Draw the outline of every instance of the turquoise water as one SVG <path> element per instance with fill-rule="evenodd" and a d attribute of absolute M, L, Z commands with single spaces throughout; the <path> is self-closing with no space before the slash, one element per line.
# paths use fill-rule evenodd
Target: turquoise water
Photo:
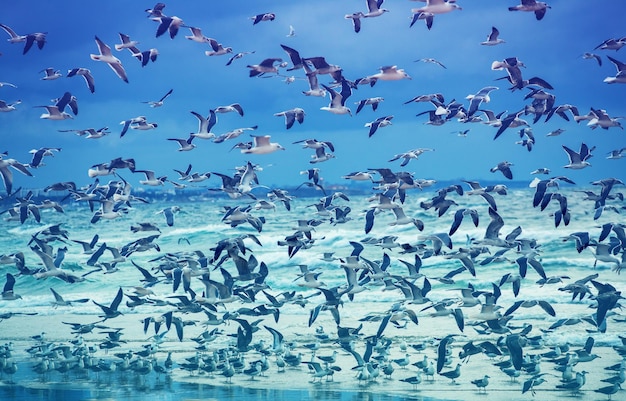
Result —
<path fill-rule="evenodd" d="M 234 347 L 240 325 L 231 320 L 217 325 L 205 323 L 205 312 L 184 312 L 171 304 L 148 304 L 131 307 L 126 295 L 118 308 L 124 314 L 100 323 L 103 328 L 78 336 L 67 323 L 101 322 L 102 310 L 95 302 L 108 306 L 121 286 L 125 294 L 133 295 L 133 286 L 140 286 L 143 277 L 130 261 L 162 277 L 154 268 L 163 262 L 163 255 L 209 255 L 220 239 L 253 233 L 261 245 L 247 239 L 246 259 L 254 257 L 268 266 L 265 292 L 279 298 L 283 292 L 293 291 L 306 300 L 304 305 L 286 303 L 277 322 L 272 314 L 255 317 L 244 311 L 257 306 L 273 307 L 264 292 L 257 292 L 255 301 L 238 300 L 218 307 L 213 314 L 222 319 L 234 313 L 249 321 L 262 319 L 259 329 L 252 335 L 251 346 L 265 348 L 272 366 L 277 355 L 303 353 L 305 361 L 338 350 L 342 370 L 334 374 L 338 384 L 324 384 L 321 399 L 363 399 L 370 390 L 378 400 L 388 383 L 407 394 L 412 386 L 398 381 L 417 373 L 419 369 L 400 370 L 397 364 L 391 380 L 385 379 L 358 392 L 344 386 L 354 381 L 354 358 L 336 343 L 340 334 L 329 312 L 322 312 L 315 323 L 308 323 L 311 312 L 324 298 L 313 289 L 301 288 L 300 264 L 320 273 L 327 288 L 347 285 L 341 260 L 322 260 L 326 251 L 343 260 L 353 251 L 352 240 L 363 244 L 362 260 L 376 261 L 388 255 L 388 277 L 407 276 L 405 262 L 414 263 L 414 253 L 403 253 L 402 247 L 381 248 L 371 239 L 393 234 L 398 236 L 397 242 L 423 246 L 421 272 L 433 283 L 426 304 L 404 304 L 416 313 L 420 323 L 400 322 L 397 328 L 390 323 L 383 334 L 391 346 L 374 352 L 382 365 L 409 353 L 413 363 L 423 356 L 408 345 L 426 343 L 424 354 L 437 361 L 437 345 L 444 335 L 456 335 L 454 356 L 467 340 L 501 342 L 502 334 L 486 332 L 478 335 L 480 306 L 464 307 L 465 329 L 458 328 L 451 317 L 432 317 L 430 304 L 445 300 L 460 301 L 458 289 L 472 284 L 477 291 L 493 291 L 495 285 L 501 285 L 500 314 L 520 300 L 547 300 L 556 312 L 552 317 L 539 307 L 517 308 L 508 324 L 510 332 L 517 332 L 527 325 L 533 328 L 525 335 L 532 340 L 524 349 L 524 354 L 536 355 L 567 343 L 571 349 L 581 349 L 591 336 L 602 358 L 583 364 L 589 375 L 589 392 L 611 373 L 603 369 L 619 361 L 619 355 L 610 348 L 621 344 L 624 320 L 621 310 L 613 308 L 607 316 L 607 329 L 600 331 L 588 322 L 549 329 L 562 319 L 593 316 L 597 289 L 587 282 L 590 295 L 574 302 L 570 293 L 562 290 L 565 286 L 590 274 L 597 274 L 596 282 L 624 288 L 624 276 L 615 272 L 616 263 L 597 261 L 590 246 L 579 253 L 568 234 L 588 230 L 593 239 L 599 237 L 602 225 L 616 216 L 606 213 L 595 223 L 584 200 L 570 202 L 572 218 L 568 226 L 555 227 L 551 216 L 531 206 L 534 189 L 512 189 L 498 200 L 506 234 L 519 225 L 523 230 L 518 239 L 534 239 L 538 244 L 540 262 L 547 277 L 560 277 L 560 283 L 543 285 L 539 273 L 530 266 L 517 297 L 502 277 L 520 272 L 515 248 L 504 253 L 509 259 L 483 264 L 498 248 L 474 256 L 475 278 L 468 270 L 454 277 L 454 283 L 444 283 L 437 278 L 463 265 L 452 256 L 455 251 L 483 238 L 487 223 L 487 204 L 477 197 L 456 195 L 458 201 L 479 211 L 479 227 L 466 220 L 452 237 L 453 250 L 445 249 L 441 255 L 427 255 L 432 242 L 413 225 L 395 226 L 387 224 L 394 219 L 390 212 L 377 215 L 373 235 L 365 235 L 363 213 L 371 203 L 362 195 L 350 192 L 349 199 L 334 202 L 352 207 L 354 218 L 338 227 L 327 222 L 316 227 L 312 235 L 315 245 L 300 250 L 291 257 L 279 241 L 295 230 L 297 220 L 311 215 L 310 205 L 319 198 L 294 198 L 291 212 L 283 208 L 254 212 L 266 216 L 262 232 L 240 225 L 225 235 L 220 207 L 236 202 L 218 198 L 160 201 L 138 206 L 121 218 L 90 224 L 87 205 L 71 205 L 62 213 L 46 212 L 43 224 L 14 222 L 2 235 L 3 248 L 11 253 L 23 251 L 27 267 L 36 271 L 41 259 L 27 247 L 33 236 L 45 238 L 41 231 L 59 222 L 68 232 L 68 240 L 51 242 L 54 249 L 68 246 L 61 268 L 79 276 L 93 269 L 85 263 L 90 258 L 73 239 L 88 240 L 96 233 L 110 246 L 122 247 L 146 234 L 134 233 L 128 228 L 139 221 L 151 221 L 160 226 L 159 248 L 134 253 L 112 273 L 95 272 L 76 283 L 18 274 L 15 266 L 8 264 L 2 268 L 17 275 L 14 289 L 23 299 L 2 302 L 2 312 L 17 314 L 0 323 L 0 341 L 12 346 L 11 358 L 19 363 L 15 383 L 0 390 L 13 397 L 51 399 L 60 396 L 76 399 L 126 398 L 130 393 L 139 400 L 158 396 L 167 401 L 184 394 L 190 398 L 243 399 L 252 395 L 243 372 L 236 374 L 238 384 L 226 386 L 219 367 L 214 378 L 206 377 L 203 385 L 181 384 L 191 378 L 183 368 L 186 359 L 197 355 L 198 342 L 191 340 L 204 331 L 219 330 L 214 340 L 207 342 L 201 354 L 207 361 L 223 359 L 215 353 Z M 90 363 L 120 366 L 123 354 L 130 352 L 132 362 L 146 360 L 138 356 L 150 343 L 154 351 L 149 359 L 162 366 L 169 351 L 175 364 L 166 377 L 152 372 L 145 376 L 131 374 L 124 386 L 116 386 L 125 373 L 90 373 L 76 381 L 52 369 L 43 375 L 35 373 L 44 353 L 28 354 L 25 349 L 42 345 L 31 337 L 46 331 L 46 349 L 69 348 L 77 355 L 57 354 L 43 358 L 60 363 L 65 360 L 75 371 L 79 356 L 88 352 Z M 369 282 L 339 309 L 342 327 L 362 327 L 362 334 L 353 339 L 351 347 L 363 356 L 366 351 L 366 339 L 377 332 L 380 320 L 370 320 L 405 299 L 399 289 L 386 289 L 375 282 Z M 448 232 L 453 216 L 438 217 L 429 211 L 419 210 L 418 201 L 430 199 L 436 192 L 435 188 L 411 193 L 411 202 L 405 203 L 406 212 L 420 216 L 429 232 Z M 521 396 L 521 383 L 532 375 L 522 372 L 519 382 L 512 382 L 493 363 L 508 359 L 505 355 L 492 360 L 477 355 L 481 368 L 491 370 L 492 391 L 508 391 Z M 142 319 L 160 317 L 168 312 L 195 325 L 186 327 L 182 342 L 177 337 L 174 327 L 158 340 L 152 321 L 144 334 Z M 289 377 L 297 377 L 308 391 L 293 393 L 299 396 L 320 389 L 319 385 L 303 382 L 310 381 L 305 366 L 282 375 L 269 374 L 282 388 L 290 386 Z M 182 285 L 174 292 L 172 281 L 165 280 L 149 288 L 155 293 L 144 299 L 172 301 L 185 294 Z M 68 300 L 90 298 L 89 302 L 51 308 L 51 286 Z M 266 378 L 259 394 L 291 400 L 292 393 L 280 391 Z M 170 228 L 158 210 L 176 203 L 181 209 Z M 285 350 L 272 352 L 272 335 L 263 325 L 284 333 Z M 471 360 L 461 381 L 467 386 L 484 373 L 472 370 Z M 445 378 L 439 376 L 422 388 L 450 390 Z M 121 331 L 121 340 L 108 352 L 107 330 Z M 315 355 L 308 347 L 316 342 L 319 327 L 328 335 Z M 262 355 L 253 349 L 244 353 L 244 368 Z M 196 276 L 189 285 L 196 294 L 203 294 L 204 286 Z M 216 281 L 223 281 L 222 274 L 209 264 L 208 274 Z M 234 276 L 238 271 L 230 259 L 220 266 Z M 561 190 L 572 200 L 584 196 L 572 190 Z M 557 366 L 547 359 L 541 371 L 551 372 Z M 450 370 L 460 359 L 453 356 L 443 371 Z M 48 319 L 45 327 L 37 326 L 38 319 Z M 465 387 L 465 396 L 474 396 L 473 389 Z M 554 391 L 554 381 L 544 389 Z M 424 277 L 414 282 L 422 287 Z M 85 341 L 82 346 L 69 341 Z M 19 316 L 26 311 L 34 316 Z"/>
<path fill-rule="evenodd" d="M 200 385 L 174 385 L 162 383 L 151 388 L 145 389 L 130 388 L 122 390 L 112 391 L 108 389 L 95 390 L 35 389 L 17 386 L 0 389 L 0 395 L 5 399 L 20 401 L 35 400 L 57 400 L 76 401 L 99 400 L 123 400 L 138 401 L 156 399 L 161 401 L 188 400 L 220 400 L 225 399 L 237 401 L 250 400 L 291 400 L 295 399 L 304 400 L 355 401 L 401 401 L 418 399 L 424 401 L 435 400 L 428 397 L 404 397 L 365 392 L 354 392 L 327 390 L 309 390 L 305 391 L 252 389 L 239 387 Z"/>

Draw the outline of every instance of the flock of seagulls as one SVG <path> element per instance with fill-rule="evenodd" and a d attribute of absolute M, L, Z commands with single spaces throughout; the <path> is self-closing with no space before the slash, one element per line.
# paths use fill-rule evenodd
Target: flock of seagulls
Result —
<path fill-rule="evenodd" d="M 312 188 L 324 196 L 303 211 L 277 243 L 285 261 L 316 252 L 325 237 L 347 224 L 358 224 L 364 234 L 395 233 L 336 245 L 336 251 L 323 253 L 324 266 L 341 272 L 339 281 L 321 280 L 326 270 L 301 264 L 293 282 L 294 289 L 278 293 L 269 286 L 276 268 L 262 260 L 264 236 L 273 219 L 268 213 L 291 213 L 297 197 L 285 189 L 262 186 L 262 166 L 249 161 L 230 172 L 177 168 L 178 180 L 122 157 L 91 165 L 86 174 L 92 181 L 84 187 L 68 180 L 50 184 L 39 196 L 15 188 L 13 172 L 29 177 L 52 157 L 66 156 L 61 147 L 34 148 L 27 164 L 0 153 L 0 171 L 4 185 L 2 214 L 10 225 L 45 225 L 49 208 L 62 215 L 64 201 L 83 207 L 89 227 L 106 229 L 107 222 L 127 218 L 133 208 L 143 208 L 152 200 L 137 196 L 128 178 L 138 173 L 137 185 L 151 187 L 171 186 L 177 190 L 217 178 L 222 185 L 208 188 L 228 199 L 218 220 L 226 228 L 216 243 L 188 252 L 194 241 L 181 236 L 174 249 L 161 250 L 159 225 L 147 220 L 131 224 L 130 232 L 144 236 L 118 247 L 101 240 L 102 232 L 87 240 L 74 238 L 61 224 L 48 225 L 27 238 L 29 250 L 0 255 L 0 264 L 6 271 L 1 303 L 29 301 L 28 280 L 44 280 L 69 287 L 105 275 L 136 274 L 137 282 L 121 284 L 110 301 L 64 296 L 50 285 L 54 308 L 77 308 L 90 303 L 100 310 L 92 323 L 63 322 L 75 337 L 60 345 L 42 335 L 31 338 L 32 371 L 45 381 L 57 372 L 62 376 L 123 372 L 133 373 L 144 386 L 148 375 L 171 375 L 175 369 L 190 375 L 222 375 L 229 384 L 233 379 L 260 380 L 274 364 L 279 373 L 306 367 L 313 383 L 349 374 L 360 386 L 393 377 L 415 389 L 439 379 L 457 386 L 473 355 L 481 355 L 493 371 L 467 382 L 482 394 L 497 380 L 518 383 L 520 393 L 537 393 L 549 381 L 557 391 L 578 394 L 587 390 L 588 366 L 599 356 L 592 351 L 596 341 L 622 322 L 620 286 L 607 281 L 626 267 L 626 227 L 616 216 L 624 210 L 621 178 L 609 177 L 589 183 L 600 192 L 584 191 L 580 207 L 570 207 L 577 190 L 561 191 L 560 184 L 577 185 L 565 175 L 533 180 L 534 193 L 527 209 L 538 214 L 551 207 L 555 230 L 587 217 L 607 222 L 568 234 L 559 241 L 572 241 L 571 255 L 587 253 L 591 262 L 612 267 L 566 284 L 570 277 L 555 272 L 541 252 L 547 247 L 518 226 L 503 236 L 510 191 L 505 184 L 485 185 L 469 179 L 427 192 L 436 181 L 416 178 L 416 174 L 384 167 L 369 167 L 346 174 L 343 178 L 373 185 L 365 210 L 357 211 L 350 196 L 326 185 L 318 166 L 335 158 L 335 144 L 328 140 L 294 138 L 292 143 L 314 151 L 300 187 Z M 553 86 L 544 79 L 524 73 L 525 63 L 515 56 L 491 62 L 491 71 L 502 71 L 510 92 L 523 94 L 522 110 L 495 112 L 486 108 L 503 90 L 490 84 L 465 97 L 466 103 L 447 99 L 442 93 L 418 95 L 403 104 L 427 104 L 428 125 L 438 126 L 450 122 L 487 124 L 495 129 L 494 141 L 510 129 L 519 132 L 519 144 L 530 152 L 537 146 L 532 125 L 555 118 L 603 131 L 621 127 L 620 117 L 611 117 L 606 110 L 592 107 L 585 116 L 575 105 L 557 103 Z M 398 65 L 384 65 L 375 73 L 351 80 L 344 69 L 321 56 L 303 57 L 296 48 L 282 44 L 275 49 L 286 53 L 288 61 L 273 56 L 245 65 L 244 79 L 282 77 L 287 71 L 287 84 L 301 78 L 310 87 L 298 94 L 330 102 L 318 109 L 338 116 L 353 116 L 348 101 L 361 88 L 414 79 Z M 218 115 L 247 116 L 241 103 L 210 107 L 208 114 L 189 111 L 198 121 L 197 133 L 165 139 L 178 144 L 177 152 L 197 151 L 202 140 L 220 144 L 259 128 L 256 124 L 217 135 Z M 190 29 L 185 39 L 207 47 L 206 56 L 217 57 L 232 54 L 225 66 L 256 52 L 237 52 L 175 16 L 166 15 L 164 2 L 144 11 L 156 25 L 155 38 L 175 40 L 181 29 Z M 425 0 L 423 6 L 411 9 L 410 28 L 421 19 L 433 31 L 433 19 L 463 8 L 454 0 Z M 134 349 L 121 338 L 129 328 L 116 328 L 114 322 L 130 309 L 148 315 L 138 327 L 145 334 L 154 331 L 147 342 Z M 612 347 L 621 364 L 605 367 L 607 385 L 593 390 L 610 398 L 619 393 L 626 378 L 625 345 Z M 78 114 L 78 97 L 67 91 L 44 107 L 43 120 L 73 120 Z M 349 304 L 378 289 L 397 296 L 396 301 L 364 316 L 351 316 Z M 563 144 L 566 172 L 590 168 L 595 146 L 590 138 L 574 149 Z M 244 155 L 263 155 L 286 150 L 269 135 L 250 133 L 250 140 L 232 145 Z M 547 300 L 533 297 L 533 288 L 561 284 L 555 293 L 588 310 L 573 318 Z M 306 342 L 280 328 L 281 313 L 288 308 L 306 309 L 302 329 L 317 328 Z M 369 27 L 371 18 L 385 18 L 384 0 L 366 0 L 367 10 L 346 14 L 356 34 Z M 132 86 L 122 62 L 98 36 L 94 36 L 98 52 L 90 55 L 91 60 L 106 63 L 120 80 Z M 581 322 L 589 333 L 584 346 L 565 343 L 546 349 L 545 338 Z M 94 73 L 86 67 L 72 68 L 65 74 L 52 67 L 41 70 L 43 81 L 82 76 L 90 94 L 97 95 Z M 117 53 L 126 50 L 145 67 L 159 56 L 158 49 L 139 50 L 139 42 L 119 32 L 121 43 L 112 46 Z M 48 33 L 18 34 L 7 25 L 0 24 L 11 44 L 24 43 L 21 58 L 35 45 L 43 52 Z M 285 129 L 294 131 L 314 117 L 298 106 L 272 114 L 284 118 Z M 18 368 L 11 342 L 0 347 L 0 372 L 12 382 Z M 132 130 L 147 131 L 160 127 L 143 115 L 122 120 L 119 142 Z M 453 332 L 441 331 L 424 340 L 410 335 L 431 319 L 445 320 Z M 156 212 L 167 230 L 179 226 L 184 207 L 172 204 Z M 419 146 L 388 158 L 403 167 L 436 151 Z M 531 12 L 542 22 L 550 6 L 542 1 L 524 0 L 507 10 Z M 544 323 L 518 325 L 513 318 L 522 309 L 538 307 Z M 367 97 L 355 102 L 357 115 L 384 108 L 384 97 Z M 490 169 L 496 179 L 513 180 L 515 164 L 504 159 Z M 382 115 L 365 124 L 369 138 L 392 123 L 395 115 Z M 94 140 L 109 135 L 109 127 L 61 130 Z M 193 357 L 183 358 L 162 349 L 170 329 L 169 342 L 177 341 Z M 618 72 L 604 83 L 626 83 L 626 64 L 607 56 Z M 142 102 L 152 108 L 165 108 L 179 93 L 172 88 L 157 100 Z M 592 51 L 618 50 L 626 44 L 626 38 L 606 40 Z M 281 16 L 267 11 L 250 17 L 253 25 L 271 23 Z M 68 255 L 91 269 L 81 275 L 66 267 Z M 505 45 L 494 25 L 482 46 Z M 0 101 L 0 112 L 14 112 L 22 102 Z M 450 269 L 438 278 L 428 271 L 431 262 Z M 28 312 L 0 312 L 0 323 L 14 317 L 34 315 Z M 605 159 L 622 159 L 626 148 L 618 145 Z M 482 229 L 482 238 L 459 235 L 465 229 Z M 449 69 L 433 57 L 415 60 Z M 602 63 L 602 57 L 588 51 L 581 57 Z M 46 197 L 51 191 L 64 193 L 60 203 Z M 145 253 L 159 255 L 139 262 L 130 258 Z M 530 174 L 549 177 L 551 170 L 541 167 Z M 502 277 L 488 277 L 498 267 L 508 267 Z M 443 232 L 430 228 L 450 217 Z M 423 353 L 424 361 L 412 363 L 413 351 Z M 397 241 L 408 231 L 417 242 Z M 125 347 L 127 352 L 93 354 Z M 559 128 L 546 136 L 557 137 L 566 130 Z M 392 330 L 405 330 L 403 338 L 393 336 Z M 292 25 L 286 38 L 297 36 Z M 259 199 L 260 189 L 266 189 L 266 199 Z M 321 344 L 330 354 L 317 354 Z M 484 204 L 472 203 L 476 194 Z M 511 284 L 512 295 L 502 296 Z M 343 256 L 341 245 L 350 246 Z"/>

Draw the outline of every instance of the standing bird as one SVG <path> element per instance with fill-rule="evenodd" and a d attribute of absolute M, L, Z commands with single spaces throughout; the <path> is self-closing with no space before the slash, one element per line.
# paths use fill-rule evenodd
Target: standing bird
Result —
<path fill-rule="evenodd" d="M 461 373 L 461 364 L 457 362 L 456 368 L 453 370 L 443 372 L 439 373 L 439 374 L 448 378 L 451 379 L 451 384 L 456 384 L 456 379 L 460 377 Z"/>
<path fill-rule="evenodd" d="M 471 383 L 475 385 L 478 389 L 479 393 L 481 391 L 486 393 L 486 388 L 488 385 L 490 376 L 484 374 L 483 378 L 474 380 L 473 379 Z"/>

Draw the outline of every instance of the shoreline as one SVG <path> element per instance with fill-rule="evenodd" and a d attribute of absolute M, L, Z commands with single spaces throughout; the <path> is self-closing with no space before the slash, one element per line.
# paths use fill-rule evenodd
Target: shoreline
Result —
<path fill-rule="evenodd" d="M 170 350 L 175 364 L 170 374 L 156 376 L 154 372 L 144 379 L 128 379 L 129 385 L 139 385 L 139 389 L 152 391 L 152 386 L 157 386 L 155 391 L 165 390 L 164 384 L 176 389 L 191 385 L 210 392 L 215 388 L 237 388 L 264 392 L 284 390 L 321 392 L 327 395 L 338 393 L 364 393 L 390 397 L 442 400 L 500 400 L 504 397 L 512 401 L 533 398 L 530 393 L 522 394 L 522 383 L 531 376 L 524 373 L 514 382 L 492 364 L 507 357 L 488 358 L 485 354 L 474 355 L 466 363 L 456 357 L 466 342 L 470 340 L 481 341 L 488 337 L 461 333 L 452 345 L 453 365 L 458 361 L 461 365 L 462 375 L 454 384 L 439 374 L 430 380 L 422 374 L 422 383 L 414 385 L 400 380 L 416 375 L 419 369 L 409 364 L 405 369 L 395 363 L 391 378 L 386 378 L 381 371 L 378 379 L 362 382 L 356 380 L 355 358 L 343 349 L 339 349 L 335 365 L 341 369 L 334 374 L 332 381 L 311 382 L 312 377 L 305 363 L 301 363 L 296 367 L 286 367 L 284 372 L 278 372 L 275 355 L 268 355 L 269 370 L 253 379 L 241 373 L 235 374 L 230 384 L 220 372 L 190 374 L 180 368 L 185 359 L 196 354 L 189 346 L 189 339 L 201 331 L 201 327 L 191 326 L 182 343 L 170 336 L 161 344 L 153 357 L 162 364 Z M 13 358 L 18 361 L 19 370 L 16 376 L 16 385 L 38 390 L 59 389 L 66 391 L 101 391 L 99 384 L 122 377 L 122 372 L 87 373 L 81 380 L 63 380 L 59 372 L 49 372 L 47 382 L 31 369 L 41 358 L 31 357 L 24 351 L 35 343 L 29 336 L 39 334 L 41 328 L 45 327 L 47 340 L 58 345 L 67 344 L 68 338 L 59 328 L 59 321 L 94 321 L 92 315 L 42 316 L 38 319 L 14 317 L 0 324 L 0 344 L 13 343 Z M 580 362 L 573 370 L 587 370 L 587 382 L 578 395 L 587 399 L 606 399 L 605 395 L 593 391 L 608 384 L 600 381 L 612 374 L 603 367 L 621 362 L 621 357 L 609 346 L 598 341 L 593 350 L 601 362 Z M 281 329 L 286 341 L 299 344 L 290 352 L 302 354 L 302 361 L 317 360 L 317 356 L 331 354 L 337 347 L 334 334 L 314 353 L 305 346 L 315 341 L 314 334 L 301 333 L 303 324 L 297 322 L 303 316 L 283 314 L 281 318 Z M 412 334 L 407 329 L 393 334 L 388 360 L 400 358 L 404 352 L 409 355 L 410 363 L 420 361 L 425 354 L 430 360 L 435 360 L 438 340 Z M 559 373 L 547 361 L 541 366 L 546 382 L 536 388 L 537 394 L 535 398 L 549 401 L 572 395 L 570 391 L 555 389 L 561 383 Z M 143 349 L 143 345 L 151 342 L 149 334 L 142 340 L 142 330 L 127 330 L 128 340 L 122 346 L 108 352 L 97 350 L 93 353 L 94 358 L 108 362 L 121 360 L 113 355 L 117 352 L 138 352 Z M 106 322 L 112 327 L 138 327 L 141 314 L 134 313 Z M 203 355 L 210 355 L 216 350 L 227 346 L 233 339 L 223 334 L 220 339 L 207 345 L 208 351 Z M 486 372 L 490 373 L 490 382 L 484 393 L 470 382 L 481 377 Z M 404 344 L 412 339 L 430 342 L 425 350 L 418 352 L 410 345 L 402 352 Z M 246 352 L 245 363 L 262 357 L 262 353 L 253 350 Z M 84 336 L 85 345 L 96 347 L 99 341 L 92 334 Z M 5 329 L 8 324 L 25 336 L 7 336 Z M 525 348 L 526 354 L 537 354 L 549 350 L 544 346 L 540 348 Z M 332 320 L 328 315 L 319 318 L 322 325 L 330 325 Z M 261 327 L 262 338 L 269 342 L 269 333 Z M 10 387 L 5 374 L 0 384 L 5 388 Z M 354 347 L 361 354 L 364 349 L 360 341 Z M 262 324 L 270 325 L 274 323 L 270 316 Z M 571 349 L 576 349 L 583 345 L 571 344 Z M 374 327 L 367 326 L 362 330 L 369 331 Z M 449 322 L 439 319 L 444 327 Z M 127 325 L 135 320 L 138 326 Z M 451 365 L 442 371 L 452 370 Z M 234 321 L 229 326 L 238 326 Z"/>

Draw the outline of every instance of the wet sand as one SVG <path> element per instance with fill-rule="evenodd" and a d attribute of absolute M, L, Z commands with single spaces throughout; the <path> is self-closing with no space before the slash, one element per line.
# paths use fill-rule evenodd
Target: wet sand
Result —
<path fill-rule="evenodd" d="M 188 340 L 204 330 L 202 325 L 186 326 L 184 342 L 177 341 L 173 327 L 154 355 L 159 363 L 163 362 L 170 350 L 175 364 L 170 376 L 172 383 L 205 386 L 235 386 L 262 391 L 289 389 L 317 392 L 359 392 L 416 399 L 463 400 L 483 399 L 500 400 L 525 400 L 533 397 L 530 392 L 522 395 L 522 383 L 532 376 L 524 372 L 514 381 L 493 364 L 499 361 L 506 360 L 508 356 L 489 357 L 484 353 L 471 356 L 467 361 L 461 361 L 457 356 L 463 345 L 472 340 L 476 343 L 486 340 L 497 341 L 496 335 L 481 336 L 471 327 L 466 327 L 463 334 L 457 330 L 452 317 L 422 318 L 417 326 L 410 322 L 404 330 L 388 326 L 384 336 L 392 340 L 388 350 L 387 360 L 401 359 L 407 354 L 411 364 L 426 357 L 436 362 L 438 339 L 428 333 L 459 333 L 452 345 L 452 364 L 442 368 L 443 372 L 453 369 L 457 362 L 461 362 L 461 376 L 454 385 L 444 376 L 436 375 L 431 379 L 422 374 L 422 382 L 416 386 L 400 380 L 416 375 L 418 369 L 411 365 L 404 368 L 394 362 L 392 375 L 387 377 L 381 372 L 377 380 L 357 381 L 356 360 L 351 354 L 338 346 L 335 325 L 330 315 L 322 314 L 312 327 L 308 327 L 300 306 L 282 307 L 279 324 L 275 324 L 271 316 L 264 319 L 254 337 L 253 345 L 261 339 L 271 347 L 272 336 L 262 325 L 279 328 L 286 342 L 294 345 L 291 354 L 302 353 L 302 361 L 316 361 L 318 356 L 331 355 L 334 349 L 338 351 L 336 365 L 339 369 L 330 381 L 325 378 L 313 382 L 309 367 L 305 363 L 279 371 L 273 355 L 268 356 L 270 368 L 253 379 L 242 373 L 235 374 L 230 383 L 218 371 L 211 374 L 201 372 L 190 373 L 178 367 L 195 354 L 195 342 Z M 54 387 L 83 389 L 90 386 L 97 386 L 93 375 L 79 380 L 69 380 L 57 372 L 50 372 L 44 379 L 31 369 L 40 360 L 30 356 L 25 350 L 37 343 L 29 337 L 44 333 L 46 340 L 57 345 L 66 343 L 75 336 L 70 333 L 70 327 L 60 322 L 88 323 L 97 320 L 97 316 L 73 314 L 69 312 L 51 316 L 15 316 L 0 323 L 0 343 L 13 342 L 12 358 L 18 362 L 19 370 L 14 381 L 21 386 L 41 388 Z M 596 343 L 592 351 L 600 357 L 590 362 L 578 362 L 573 371 L 587 371 L 586 383 L 577 394 L 556 388 L 561 382 L 561 372 L 554 369 L 554 364 L 545 359 L 540 363 L 545 383 L 536 387 L 536 399 L 553 400 L 572 397 L 602 400 L 608 396 L 593 391 L 608 384 L 600 381 L 616 373 L 608 371 L 604 367 L 619 363 L 622 359 L 613 348 L 615 334 L 593 333 Z M 93 355 L 106 361 L 120 361 L 113 353 L 143 350 L 142 346 L 151 342 L 152 327 L 144 335 L 140 321 L 146 314 L 128 313 L 105 323 L 111 327 L 125 327 L 122 338 L 128 342 L 108 352 L 97 350 Z M 220 327 L 224 333 L 213 342 L 207 344 L 208 352 L 226 347 L 234 341 L 233 335 L 239 325 L 234 321 Z M 363 338 L 375 334 L 378 323 L 365 322 L 353 348 L 362 355 L 365 350 Z M 570 337 L 570 351 L 581 348 L 588 335 L 582 328 L 575 328 L 581 335 Z M 529 356 L 550 350 L 550 337 L 546 334 L 544 347 L 524 346 L 524 353 Z M 86 344 L 97 347 L 103 336 L 96 328 L 93 333 L 82 335 Z M 491 376 L 486 391 L 480 392 L 472 382 L 486 374 Z M 324 326 L 330 340 L 320 342 L 315 336 L 315 329 Z M 357 327 L 361 322 L 350 320 L 349 313 L 344 312 L 343 327 Z M 251 350 L 245 354 L 246 365 L 251 361 L 261 358 L 261 353 Z M 547 326 L 549 322 L 538 319 L 524 323 L 534 324 L 536 328 Z M 314 354 L 306 345 L 319 342 L 319 348 Z M 411 346 L 422 342 L 428 344 L 422 352 Z M 3 385 L 10 385 L 5 374 Z M 579 337 L 578 345 L 572 341 Z"/>

